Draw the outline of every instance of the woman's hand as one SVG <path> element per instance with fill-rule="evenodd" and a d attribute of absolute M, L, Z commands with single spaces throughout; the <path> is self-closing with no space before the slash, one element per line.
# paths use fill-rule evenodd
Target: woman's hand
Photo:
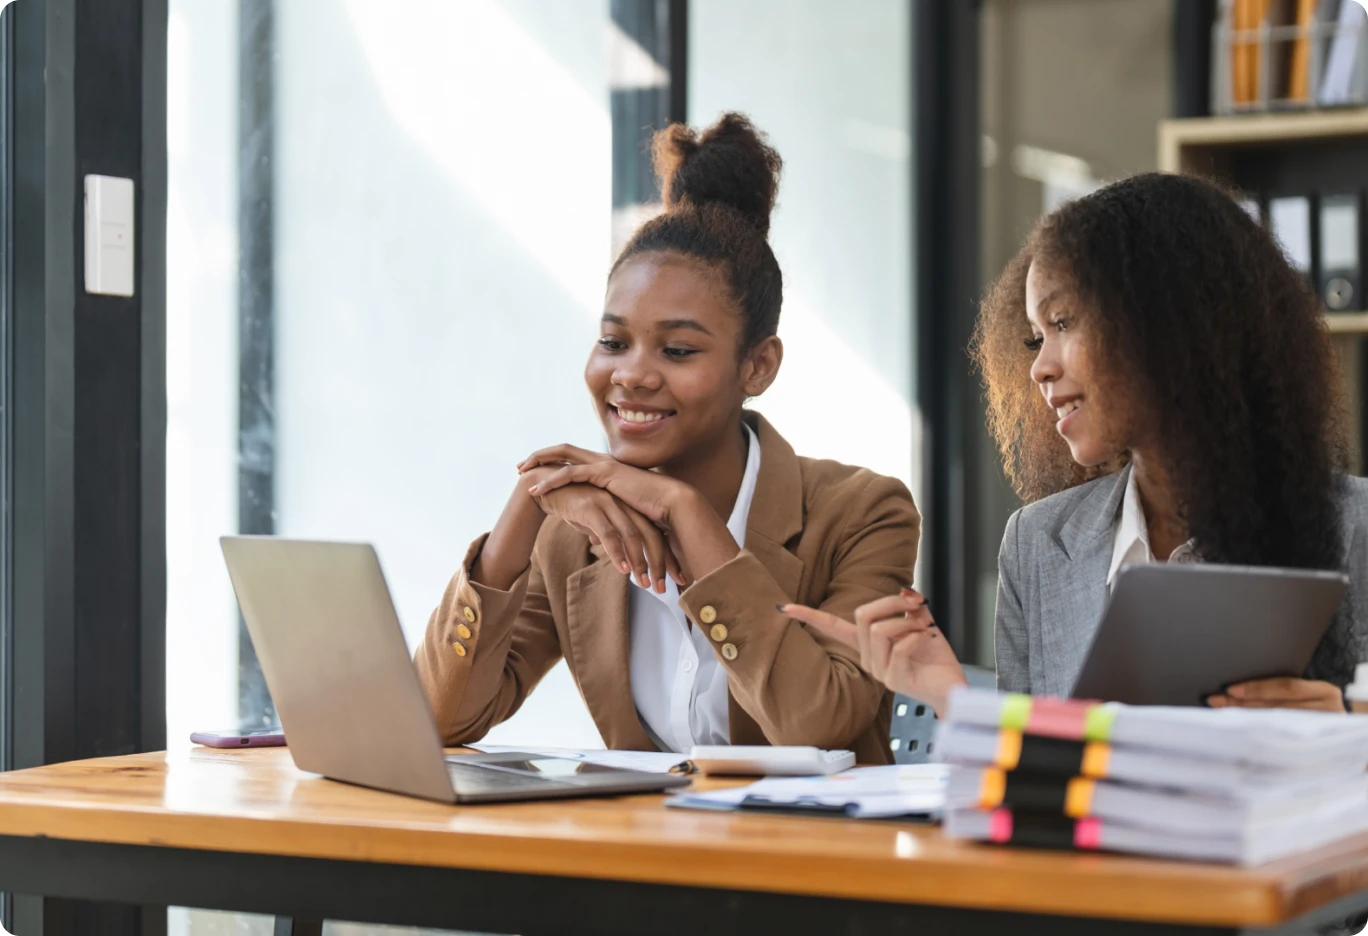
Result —
<path fill-rule="evenodd" d="M 717 512 L 696 489 L 686 483 L 658 473 L 622 464 L 609 456 L 565 445 L 539 450 L 518 466 L 524 472 L 552 472 L 537 481 L 529 490 L 535 497 L 542 498 L 566 486 L 589 485 L 606 491 L 668 533 L 668 543 L 674 550 L 686 579 L 695 581 L 707 575 L 735 557 L 741 548 Z"/>
<path fill-rule="evenodd" d="M 539 480 L 531 492 L 538 497 L 570 484 L 585 484 L 604 489 L 654 523 L 668 528 L 674 510 L 682 498 L 693 490 L 686 484 L 658 473 L 622 464 L 610 456 L 585 450 L 569 445 L 561 445 L 537 451 L 517 467 L 523 473 L 542 466 L 552 466 L 557 469 Z"/>
<path fill-rule="evenodd" d="M 1236 707 L 1255 708 L 1291 708 L 1342 713 L 1346 711 L 1341 690 L 1329 682 L 1283 677 L 1249 681 L 1232 685 L 1223 693 L 1213 695 L 1207 698 L 1208 705 L 1214 708 Z"/>
<path fill-rule="evenodd" d="M 542 493 L 535 484 L 529 487 L 529 493 L 547 516 L 557 516 L 590 538 L 592 543 L 603 546 L 612 562 L 625 574 L 632 574 L 642 586 L 663 594 L 667 575 L 683 589 L 687 582 L 665 534 L 637 510 L 622 503 L 608 491 L 587 484 L 573 484 Z"/>
<path fill-rule="evenodd" d="M 909 588 L 900 593 L 863 605 L 856 610 L 853 624 L 827 612 L 795 604 L 781 606 L 782 612 L 860 651 L 860 666 L 892 690 L 931 705 L 938 715 L 943 712 L 950 691 L 954 686 L 966 684 L 963 669 L 949 644 L 936 626 L 923 596 Z"/>

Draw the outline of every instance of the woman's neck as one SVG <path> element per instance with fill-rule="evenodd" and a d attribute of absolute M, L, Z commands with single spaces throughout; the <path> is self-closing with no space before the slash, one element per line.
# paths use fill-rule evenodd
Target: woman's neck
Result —
<path fill-rule="evenodd" d="M 690 453 L 690 457 L 672 462 L 659 468 L 661 473 L 690 485 L 700 492 L 725 524 L 730 517 L 743 481 L 749 452 L 749 442 L 747 430 L 738 420 L 738 431 L 723 432 L 715 443 Z"/>
<path fill-rule="evenodd" d="M 1181 516 L 1172 485 L 1171 475 L 1161 459 L 1133 450 L 1131 460 L 1149 535 L 1150 547 L 1157 560 L 1166 561 L 1173 552 L 1190 538 L 1186 523 Z"/>

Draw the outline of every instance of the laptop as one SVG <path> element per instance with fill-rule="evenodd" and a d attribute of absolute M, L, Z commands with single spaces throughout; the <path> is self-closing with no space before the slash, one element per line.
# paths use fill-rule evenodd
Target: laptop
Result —
<path fill-rule="evenodd" d="M 1282 568 L 1166 563 L 1123 567 L 1072 694 L 1076 698 L 1149 705 L 1201 706 L 1208 696 L 1238 682 L 1274 676 L 1301 676 L 1345 595 L 1348 579 L 1341 573 Z"/>
<path fill-rule="evenodd" d="M 296 766 L 335 780 L 442 802 L 475 803 L 651 792 L 687 785 L 689 778 L 676 774 L 658 774 L 522 753 L 445 756 L 435 721 L 417 677 L 377 555 L 371 545 L 294 540 L 274 537 L 228 536 L 220 540 L 232 584 Z"/>

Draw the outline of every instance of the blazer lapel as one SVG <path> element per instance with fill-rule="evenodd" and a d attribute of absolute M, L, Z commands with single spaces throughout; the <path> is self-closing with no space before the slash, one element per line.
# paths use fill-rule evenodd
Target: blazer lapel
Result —
<path fill-rule="evenodd" d="M 1111 558 L 1112 535 L 1131 469 L 1127 466 L 1116 474 L 1113 484 L 1100 484 L 1071 512 L 1048 540 L 1046 549 L 1050 551 L 1042 565 L 1041 599 L 1040 603 L 1042 652 L 1046 662 L 1043 668 L 1045 694 L 1067 697 L 1072 691 L 1110 596 L 1106 581 Z"/>
<path fill-rule="evenodd" d="M 600 547 L 591 550 L 598 560 L 574 573 L 567 580 L 567 656 L 588 709 L 609 749 L 648 750 L 656 749 L 640 722 L 632 697 L 630 677 L 629 630 L 628 622 L 630 581 L 614 568 Z"/>
<path fill-rule="evenodd" d="M 798 457 L 787 441 L 758 413 L 747 411 L 742 415 L 755 431 L 761 448 L 761 461 L 754 494 L 748 516 L 745 542 L 741 545 L 755 556 L 792 601 L 803 601 L 805 596 L 800 593 L 804 563 L 786 548 L 786 544 L 803 530 L 803 497 L 801 472 Z M 767 743 L 755 722 L 738 704 L 733 696 L 730 701 L 730 737 L 733 744 L 762 744 Z"/>

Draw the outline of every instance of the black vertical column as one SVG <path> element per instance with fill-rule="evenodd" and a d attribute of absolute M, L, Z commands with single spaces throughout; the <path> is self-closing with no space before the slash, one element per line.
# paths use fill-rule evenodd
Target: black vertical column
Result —
<path fill-rule="evenodd" d="M 166 0 L 19 0 L 4 11 L 8 67 L 5 81 L 7 246 L 6 311 L 10 314 L 12 379 L 12 606 L 5 637 L 5 768 L 18 768 L 80 758 L 162 749 L 165 745 L 165 490 L 165 84 Z M 130 178 L 135 189 L 134 296 L 90 295 L 84 284 L 84 177 L 90 173 Z M 11 907 L 10 926 L 25 936 L 74 933 L 127 934 L 165 931 L 165 910 L 19 897 Z"/>
<path fill-rule="evenodd" d="M 239 0 L 239 113 L 238 136 L 239 170 L 239 353 L 238 524 L 241 534 L 275 534 L 276 530 L 275 494 L 276 432 L 274 401 L 274 122 L 274 0 Z M 239 617 L 239 720 L 243 727 L 261 727 L 279 723 L 245 623 Z"/>
<path fill-rule="evenodd" d="M 1174 0 L 1173 10 L 1174 92 L 1173 117 L 1200 117 L 1210 114 L 1210 74 L 1212 41 L 1211 34 L 1216 15 L 1216 0 Z"/>
<path fill-rule="evenodd" d="M 928 579 L 924 587 L 959 654 L 968 661 L 981 658 L 975 643 L 978 615 L 976 587 L 969 573 L 973 560 L 972 530 L 978 530 L 975 500 L 970 494 L 982 456 L 975 401 L 979 388 L 966 359 L 980 286 L 978 232 L 980 168 L 979 85 L 979 17 L 977 0 L 913 0 L 913 99 L 915 216 L 914 225 L 914 289 L 918 335 L 917 375 L 919 404 L 924 418 L 923 474 L 924 480 L 922 551 Z"/>
<path fill-rule="evenodd" d="M 651 165 L 650 144 L 652 134 L 672 122 L 685 120 L 685 80 L 687 29 L 687 0 L 610 0 L 610 15 L 614 38 L 610 48 L 610 105 L 612 136 L 612 195 L 614 248 L 621 246 L 659 202 L 659 190 Z"/>

